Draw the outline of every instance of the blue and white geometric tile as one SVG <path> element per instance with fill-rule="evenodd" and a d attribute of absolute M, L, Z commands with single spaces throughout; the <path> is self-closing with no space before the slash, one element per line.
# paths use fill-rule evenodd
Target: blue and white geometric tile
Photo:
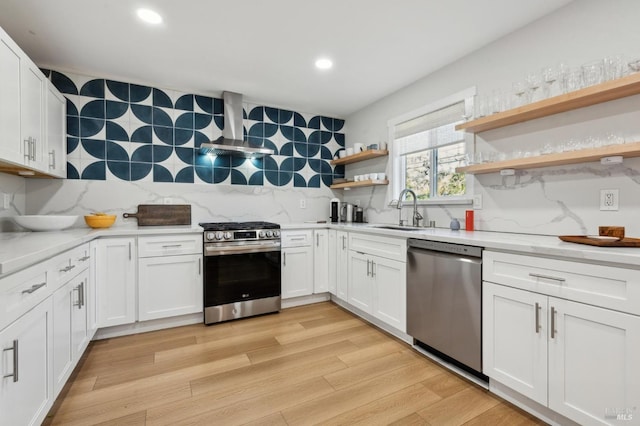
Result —
<path fill-rule="evenodd" d="M 153 106 L 152 88 L 147 86 L 140 85 L 134 84 L 130 84 L 130 103 L 140 105 Z"/>
<path fill-rule="evenodd" d="M 130 98 L 129 93 L 129 84 L 127 83 L 107 79 L 105 83 L 105 99 L 113 101 L 122 102 L 128 103 Z"/>

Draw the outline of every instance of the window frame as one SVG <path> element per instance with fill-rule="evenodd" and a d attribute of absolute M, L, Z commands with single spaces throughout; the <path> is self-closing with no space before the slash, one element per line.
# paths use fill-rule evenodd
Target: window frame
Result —
<path fill-rule="evenodd" d="M 396 205 L 400 192 L 404 189 L 406 178 L 406 156 L 400 155 L 395 145 L 395 129 L 397 125 L 457 103 L 464 102 L 466 111 L 473 111 L 476 92 L 476 87 L 471 87 L 411 111 L 388 121 L 388 148 L 390 152 L 391 164 L 390 183 L 387 193 L 387 204 L 391 206 Z M 464 205 L 473 203 L 473 182 L 472 175 L 465 174 L 466 193 L 462 196 L 437 196 L 431 197 L 427 200 L 418 200 L 418 205 Z M 464 132 L 465 151 L 470 154 L 474 152 L 475 139 L 473 134 Z M 432 173 L 430 181 L 431 193 L 437 194 L 437 190 L 433 193 L 433 187 L 437 188 L 437 175 Z M 437 148 L 431 148 L 431 159 L 437 161 Z"/>

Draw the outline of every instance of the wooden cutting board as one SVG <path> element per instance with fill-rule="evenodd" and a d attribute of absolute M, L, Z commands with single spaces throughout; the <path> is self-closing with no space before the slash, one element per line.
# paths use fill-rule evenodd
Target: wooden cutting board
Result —
<path fill-rule="evenodd" d="M 159 226 L 182 225 L 191 225 L 191 205 L 178 205 L 152 204 L 150 205 L 138 205 L 138 209 L 137 213 L 123 213 L 123 218 L 136 218 L 138 221 L 138 226 Z"/>
<path fill-rule="evenodd" d="M 601 247 L 640 247 L 640 239 L 636 238 L 632 238 L 626 237 L 622 239 L 604 239 L 595 237 L 585 236 L 558 236 L 562 241 L 583 244 Z"/>

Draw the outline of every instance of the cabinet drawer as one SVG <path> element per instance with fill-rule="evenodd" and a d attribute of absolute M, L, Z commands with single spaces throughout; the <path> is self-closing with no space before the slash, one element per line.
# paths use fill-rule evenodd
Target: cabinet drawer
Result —
<path fill-rule="evenodd" d="M 349 232 L 349 249 L 359 252 L 378 256 L 397 261 L 406 262 L 406 239 L 402 238 L 395 238 L 378 236 Z"/>
<path fill-rule="evenodd" d="M 311 230 L 296 230 L 292 231 L 282 231 L 281 238 L 281 245 L 283 248 L 290 247 L 297 247 L 310 246 L 313 240 L 312 235 L 313 234 Z"/>
<path fill-rule="evenodd" d="M 28 268 L 0 280 L 0 330 L 10 323 L 15 320 L 35 306 L 51 294 L 52 290 L 48 278 L 47 263 Z"/>
<path fill-rule="evenodd" d="M 90 252 L 89 243 L 87 243 L 55 256 L 51 261 L 51 283 L 54 290 L 64 284 L 84 270 L 89 267 Z"/>
<path fill-rule="evenodd" d="M 138 238 L 138 256 L 141 258 L 147 257 L 192 254 L 202 254 L 202 234 L 197 234 L 172 235 L 154 236 L 144 236 Z"/>
<path fill-rule="evenodd" d="M 575 301 L 640 315 L 640 270 L 617 267 L 524 255 L 496 252 L 485 250 L 483 254 L 483 280 Z"/>

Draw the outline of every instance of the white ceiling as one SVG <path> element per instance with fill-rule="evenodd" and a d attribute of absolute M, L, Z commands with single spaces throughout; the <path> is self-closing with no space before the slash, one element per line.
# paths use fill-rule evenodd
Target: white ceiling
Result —
<path fill-rule="evenodd" d="M 567 4 L 568 0 L 256 0 L 0 0 L 0 24 L 39 66 L 140 83 L 158 87 L 218 96 L 225 90 L 243 93 L 246 100 L 307 112 L 344 117 L 479 48 Z M 141 23 L 134 14 L 137 7 L 150 7 L 164 16 L 163 24 L 154 27 Z M 331 57 L 335 64 L 333 70 L 321 71 L 314 69 L 314 60 L 321 55 Z"/>

